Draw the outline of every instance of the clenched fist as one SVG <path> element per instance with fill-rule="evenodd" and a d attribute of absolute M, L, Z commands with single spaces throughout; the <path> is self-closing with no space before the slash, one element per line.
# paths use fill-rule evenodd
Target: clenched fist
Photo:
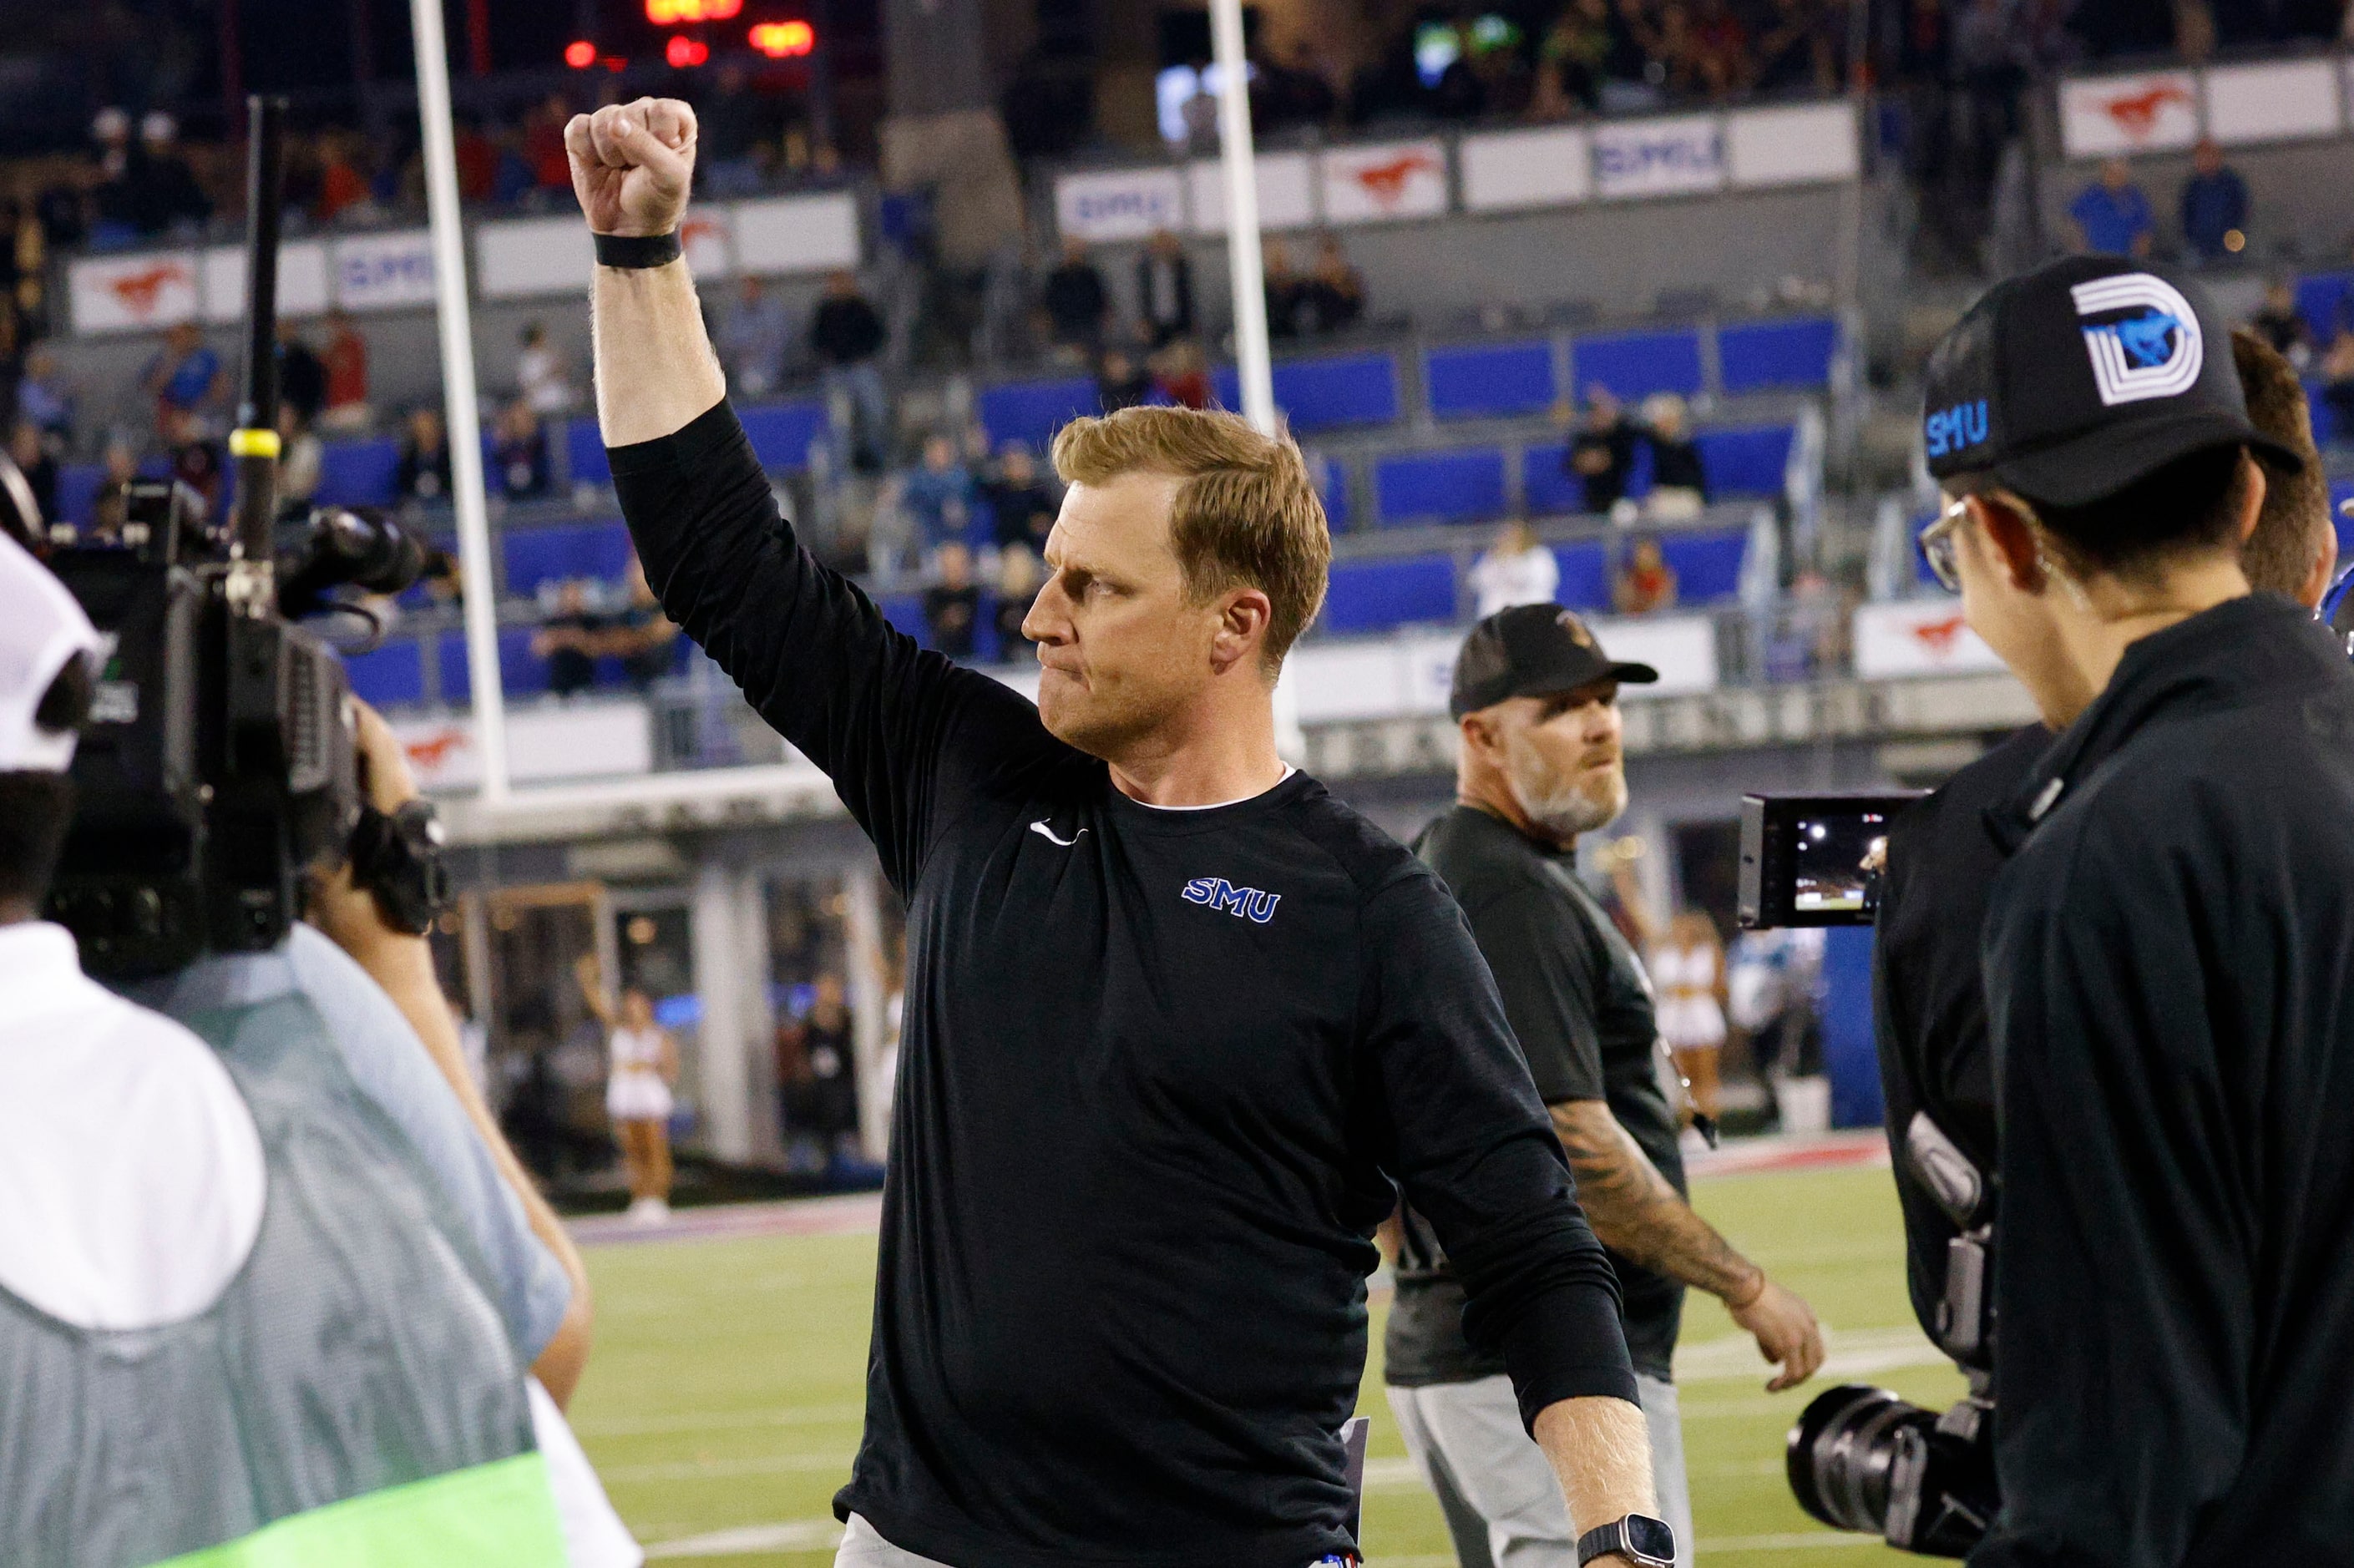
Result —
<path fill-rule="evenodd" d="M 566 127 L 565 139 L 575 192 L 593 233 L 639 237 L 661 236 L 677 228 L 690 193 L 697 128 L 694 109 L 681 100 L 645 98 L 574 117 Z"/>

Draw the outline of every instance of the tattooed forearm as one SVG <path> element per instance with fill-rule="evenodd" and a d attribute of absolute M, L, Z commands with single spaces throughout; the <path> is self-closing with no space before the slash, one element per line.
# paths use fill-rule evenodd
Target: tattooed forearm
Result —
<path fill-rule="evenodd" d="M 1737 1252 L 1681 1197 L 1611 1113 L 1605 1100 L 1567 1101 L 1550 1107 L 1552 1118 L 1576 1179 L 1578 1199 L 1597 1238 L 1622 1256 L 1741 1307 L 1755 1298 L 1765 1284 L 1764 1273 Z"/>

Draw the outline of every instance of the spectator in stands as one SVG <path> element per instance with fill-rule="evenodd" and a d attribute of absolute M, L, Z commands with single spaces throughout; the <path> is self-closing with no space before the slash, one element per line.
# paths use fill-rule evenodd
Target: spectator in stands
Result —
<path fill-rule="evenodd" d="M 713 81 L 713 90 L 697 102 L 698 173 L 710 196 L 740 196 L 757 194 L 762 182 L 760 156 L 764 143 L 775 133 L 769 102 L 748 90 L 748 75 L 741 65 L 732 60 L 720 67 Z"/>
<path fill-rule="evenodd" d="M 1337 237 L 1327 233 L 1319 238 L 1316 267 L 1302 287 L 1302 297 L 1313 332 L 1334 333 L 1354 325 L 1363 315 L 1366 295 L 1362 273 L 1350 263 Z"/>
<path fill-rule="evenodd" d="M 1470 573 L 1477 618 L 1482 620 L 1503 609 L 1522 604 L 1553 602 L 1560 582 L 1558 562 L 1552 551 L 1542 544 L 1527 521 L 1516 519 L 1504 524 L 1494 545 L 1476 560 Z"/>
<path fill-rule="evenodd" d="M 1306 291 L 1307 281 L 1295 271 L 1288 244 L 1279 238 L 1270 238 L 1263 239 L 1263 280 L 1268 331 L 1271 338 L 1287 339 L 1302 335 L 1304 331 L 1312 330 L 1312 317 Z"/>
<path fill-rule="evenodd" d="M 1647 515 L 1660 521 L 1683 521 L 1699 517 L 1708 501 L 1708 486 L 1702 457 L 1690 432 L 1687 408 L 1681 397 L 1662 391 L 1645 400 L 1645 439 L 1653 453 L 1653 482 L 1645 508 Z"/>
<path fill-rule="evenodd" d="M 365 432 L 370 423 L 368 349 L 350 313 L 339 308 L 329 313 L 330 338 L 323 356 L 327 373 L 325 405 L 318 421 L 323 429 L 339 433 Z"/>
<path fill-rule="evenodd" d="M 374 203 L 367 175 L 361 165 L 361 154 L 354 140 L 341 131 L 328 130 L 318 138 L 318 186 L 312 209 L 316 221 L 326 226 L 347 215 L 358 221 L 374 217 Z"/>
<path fill-rule="evenodd" d="M 1845 6 L 1828 0 L 1774 0 L 1771 16 L 1761 32 L 1755 53 L 1755 79 L 1761 92 L 1810 91 L 1826 95 L 1837 90 L 1841 80 L 1840 59 L 1844 43 Z"/>
<path fill-rule="evenodd" d="M 632 552 L 625 576 L 626 603 L 603 636 L 600 652 L 618 657 L 631 683 L 642 692 L 670 673 L 674 665 L 679 628 L 668 618 L 646 579 L 642 563 Z"/>
<path fill-rule="evenodd" d="M 1666 562 L 1658 540 L 1645 536 L 1635 541 L 1612 584 L 1613 609 L 1618 614 L 1634 616 L 1646 615 L 1674 606 L 1679 586 L 1674 569 Z"/>
<path fill-rule="evenodd" d="M 278 476 L 280 500 L 306 504 L 314 499 L 323 477 L 323 447 L 319 438 L 291 402 L 281 402 L 277 423 L 281 443 Z"/>
<path fill-rule="evenodd" d="M 716 343 L 733 393 L 746 398 L 762 398 L 781 383 L 791 336 L 791 317 L 783 299 L 770 291 L 760 275 L 746 273 L 738 283 L 737 297 L 728 309 Z"/>
<path fill-rule="evenodd" d="M 423 505 L 448 503 L 451 495 L 451 456 L 441 411 L 430 406 L 419 406 L 409 411 L 396 472 L 396 492 L 403 501 Z"/>
<path fill-rule="evenodd" d="M 1541 121 L 1563 119 L 1577 112 L 1598 113 L 1613 38 L 1609 0 L 1573 0 L 1555 19 L 1538 45 L 1538 64 L 1527 116 Z"/>
<path fill-rule="evenodd" d="M 496 419 L 493 461 L 504 495 L 515 501 L 548 494 L 552 482 L 547 436 L 535 410 L 526 399 L 518 397 L 503 409 Z"/>
<path fill-rule="evenodd" d="M 1047 275 L 1041 302 L 1048 320 L 1051 339 L 1057 348 L 1075 357 L 1092 357 L 1102 343 L 1109 310 L 1109 295 L 1100 271 L 1089 259 L 1084 239 L 1071 235 L 1063 240 L 1061 262 Z"/>
<path fill-rule="evenodd" d="M 20 418 L 12 430 L 8 454 L 30 487 L 40 516 L 45 521 L 58 521 L 58 464 L 39 425 L 30 419 Z"/>
<path fill-rule="evenodd" d="M 140 123 L 140 145 L 132 149 L 106 137 L 101 163 L 111 174 L 96 196 L 102 220 L 141 237 L 196 229 L 209 217 L 211 208 L 188 164 L 176 149 L 177 124 L 170 114 L 159 111 L 147 113 Z M 102 112 L 101 119 L 110 132 L 115 126 Z"/>
<path fill-rule="evenodd" d="M 53 352 L 37 342 L 27 350 L 17 388 L 17 415 L 37 425 L 45 434 L 61 441 L 71 441 L 74 426 L 74 395 L 71 386 L 60 371 Z"/>
<path fill-rule="evenodd" d="M 419 578 L 429 604 L 436 609 L 451 609 L 460 606 L 462 599 L 462 569 L 456 556 L 440 546 L 427 549 Z"/>
<path fill-rule="evenodd" d="M 951 541 L 965 543 L 976 488 L 969 470 L 960 461 L 955 443 L 946 435 L 934 434 L 925 439 L 918 468 L 905 478 L 901 503 L 915 524 L 917 539 L 928 551 Z"/>
<path fill-rule="evenodd" d="M 1024 636 L 1021 629 L 1037 595 L 1040 583 L 1039 559 L 1027 546 L 1009 546 L 1001 551 L 999 581 L 993 618 L 999 641 L 1000 662 L 1025 662 L 1034 659 L 1035 645 Z"/>
<path fill-rule="evenodd" d="M 1150 374 L 1126 348 L 1108 348 L 1097 366 L 1097 397 L 1102 411 L 1107 414 L 1145 403 L 1153 391 Z"/>
<path fill-rule="evenodd" d="M 549 694 L 566 699 L 595 685 L 596 661 L 604 633 L 603 620 L 592 611 L 584 582 L 568 578 L 557 587 L 552 611 L 532 636 L 531 651 L 546 663 Z"/>
<path fill-rule="evenodd" d="M 171 477 L 187 484 L 205 500 L 207 516 L 217 516 L 222 497 L 223 456 L 219 449 L 210 439 L 204 420 L 193 411 L 170 409 L 159 430 L 170 455 Z"/>
<path fill-rule="evenodd" d="M 952 659 L 968 661 L 973 658 L 981 593 L 973 579 L 971 551 L 963 543 L 952 540 L 939 546 L 934 556 L 935 580 L 923 596 L 923 612 L 934 649 Z"/>
<path fill-rule="evenodd" d="M 1198 410 L 1209 408 L 1214 398 L 1214 388 L 1203 351 L 1193 339 L 1179 339 L 1153 355 L 1152 366 L 1154 392 L 1174 405 Z"/>
<path fill-rule="evenodd" d="M 1167 229 L 1155 229 L 1136 265 L 1140 319 L 1149 347 L 1156 351 L 1176 338 L 1193 335 L 1195 324 L 1191 264 L 1182 242 Z"/>
<path fill-rule="evenodd" d="M 537 173 L 525 150 L 523 134 L 514 128 L 503 127 L 492 132 L 494 158 L 491 200 L 500 207 L 511 207 L 524 201 L 538 189 Z"/>
<path fill-rule="evenodd" d="M 1582 482 L 1584 511 L 1600 515 L 1609 514 L 1625 494 L 1634 461 L 1638 434 L 1611 391 L 1598 382 L 1589 386 L 1584 419 L 1564 454 L 1565 473 Z"/>
<path fill-rule="evenodd" d="M 810 332 L 810 344 L 818 360 L 829 405 L 847 405 L 851 418 L 837 424 L 850 426 L 847 451 L 837 451 L 837 459 L 846 457 L 862 471 L 879 472 L 891 437 L 890 407 L 875 359 L 887 336 L 882 318 L 861 292 L 854 273 L 838 269 L 828 275 L 825 295 L 813 313 Z"/>
<path fill-rule="evenodd" d="M 2271 346 L 2302 373 L 2312 359 L 2313 344 L 2309 324 L 2297 305 L 2294 287 L 2285 280 L 2275 279 L 2267 284 L 2263 303 L 2248 324 Z"/>
<path fill-rule="evenodd" d="M 577 401 L 577 390 L 570 378 L 567 360 L 559 349 L 550 343 L 543 322 L 532 321 L 522 329 L 517 371 L 519 396 L 543 418 L 566 413 Z"/>
<path fill-rule="evenodd" d="M 1727 0 L 1699 0 L 1691 14 L 1684 48 L 1694 87 L 1712 101 L 1723 101 L 1746 90 L 1753 77 L 1753 57 L 1747 31 Z"/>
<path fill-rule="evenodd" d="M 2078 234 L 2077 250 L 2098 254 L 2112 254 L 2144 259 L 2149 256 L 2154 230 L 2153 214 L 2146 194 L 2133 180 L 2130 168 L 2125 158 L 2113 157 L 2104 162 L 2098 181 L 2085 187 L 2068 209 Z"/>
<path fill-rule="evenodd" d="M 498 147 L 478 121 L 469 117 L 456 122 L 453 153 L 461 201 L 467 203 L 481 203 L 493 199 L 499 154 Z"/>
<path fill-rule="evenodd" d="M 137 475 L 138 461 L 136 450 L 126 435 L 118 431 L 109 439 L 103 452 L 101 480 L 90 520 L 92 537 L 99 543 L 119 543 L 126 519 L 124 486 Z"/>
<path fill-rule="evenodd" d="M 565 127 L 572 117 L 572 108 L 565 93 L 553 91 L 525 121 L 522 154 L 532 172 L 535 186 L 544 191 L 568 191 L 571 187 L 569 165 L 564 144 Z"/>
<path fill-rule="evenodd" d="M 1041 477 L 1030 449 L 1022 442 L 1009 441 L 1001 450 L 995 472 L 982 483 L 982 493 L 993 513 L 996 542 L 1003 548 L 1042 552 L 1058 514 L 1059 504 L 1055 495 Z"/>
<path fill-rule="evenodd" d="M 2244 178 L 2225 164 L 2220 146 L 2211 139 L 2200 139 L 2194 151 L 2194 173 L 2183 185 L 2179 212 L 2186 244 L 2194 258 L 2211 263 L 2240 253 L 2245 249 L 2249 196 Z"/>
<path fill-rule="evenodd" d="M 143 387 L 154 401 L 156 429 L 164 440 L 171 442 L 187 419 L 200 420 L 220 399 L 226 385 L 222 363 L 217 354 L 207 344 L 199 328 L 194 323 L 181 322 L 167 329 L 164 344 L 149 361 L 140 378 Z"/>
<path fill-rule="evenodd" d="M 325 406 L 327 377 L 326 366 L 302 336 L 295 322 L 281 320 L 278 327 L 277 352 L 281 401 L 296 411 L 305 428 L 317 419 Z"/>
<path fill-rule="evenodd" d="M 2330 346 L 2319 362 L 2318 372 L 2321 382 L 2321 396 L 2332 413 L 2337 442 L 2343 442 L 2354 437 L 2354 328 L 2341 323 Z"/>

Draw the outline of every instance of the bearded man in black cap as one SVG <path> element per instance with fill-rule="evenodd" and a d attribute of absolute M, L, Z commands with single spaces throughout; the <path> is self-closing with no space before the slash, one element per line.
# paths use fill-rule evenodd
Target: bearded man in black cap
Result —
<path fill-rule="evenodd" d="M 1509 608 L 1477 625 L 1458 659 L 1449 709 L 1461 726 L 1458 805 L 1426 828 L 1413 847 L 1455 894 L 1501 992 L 1506 1014 L 1576 1176 L 1581 1203 L 1617 1272 L 1624 1329 L 1650 1436 L 1656 1492 L 1690 1568 L 1690 1500 L 1670 1364 L 1687 1285 L 1716 1294 L 1779 1372 L 1767 1386 L 1779 1391 L 1809 1378 L 1823 1360 L 1822 1335 L 1808 1305 L 1743 1256 L 1688 1205 L 1675 1112 L 1662 1091 L 1652 995 L 1638 958 L 1575 874 L 1575 840 L 1615 821 L 1627 806 L 1618 685 L 1658 680 L 1650 666 L 1611 662 L 1578 618 L 1551 603 Z M 1577 1568 L 1581 1555 L 1566 1511 L 1545 1487 L 1546 1458 L 1521 1430 L 1503 1362 L 1467 1343 L 1461 1326 L 1464 1293 L 1428 1225 L 1408 1207 L 1401 1216 L 1396 1296 L 1386 1335 L 1387 1393 L 1416 1465 L 1442 1503 L 1463 1568 Z"/>
<path fill-rule="evenodd" d="M 1996 1457 L 2004 1504 L 1974 1564 L 2340 1562 L 2354 1536 L 2354 1425 L 2343 1418 L 2343 1347 L 2354 1339 L 2354 1275 L 2343 1258 L 2354 1203 L 2354 1077 L 2342 1060 L 2354 1014 L 2354 670 L 2306 609 L 2249 588 L 2239 549 L 2256 524 L 2269 481 L 2310 461 L 2250 424 L 2225 326 L 2196 283 L 2163 268 L 2083 257 L 1998 285 L 1932 354 L 1924 439 L 1948 504 L 1921 543 L 1973 628 L 2021 679 L 2055 737 L 1986 821 L 2006 863 L 1992 883 L 1981 955 L 2000 1136 L 1994 1273 Z"/>

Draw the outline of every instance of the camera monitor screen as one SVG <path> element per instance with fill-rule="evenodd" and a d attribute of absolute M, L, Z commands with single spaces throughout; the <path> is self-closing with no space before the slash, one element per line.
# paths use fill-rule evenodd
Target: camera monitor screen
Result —
<path fill-rule="evenodd" d="M 1745 928 L 1872 923 L 1875 915 L 1891 822 L 1918 794 L 1912 792 L 1868 795 L 1749 796 L 1744 798 L 1738 921 Z"/>

